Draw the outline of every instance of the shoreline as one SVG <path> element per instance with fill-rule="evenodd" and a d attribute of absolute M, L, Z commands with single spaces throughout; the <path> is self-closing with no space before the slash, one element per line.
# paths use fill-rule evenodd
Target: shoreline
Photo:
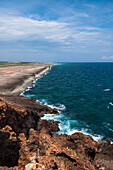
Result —
<path fill-rule="evenodd" d="M 82 134 L 91 136 L 94 140 L 98 142 L 104 139 L 103 138 L 103 137 L 99 135 L 94 136 L 93 134 L 90 134 L 86 132 L 75 130 L 77 129 L 73 129 L 71 133 L 67 134 L 69 133 L 64 133 L 60 132 L 62 133 L 56 133 L 59 135 L 62 134 L 71 135 L 75 133 L 82 133 Z M 19 94 L 22 96 L 24 96 L 20 94 L 23 93 L 27 90 L 27 89 L 32 88 L 33 84 L 36 84 L 32 82 L 42 77 L 47 73 L 49 72 L 47 71 L 50 71 L 52 66 L 50 64 L 49 70 L 48 68 L 38 74 L 35 75 L 35 79 L 29 84 L 28 85 L 25 90 L 24 90 Z M 52 109 L 56 109 L 57 110 L 59 114 L 57 116 L 64 110 L 65 110 L 65 108 L 62 110 L 58 109 L 58 107 L 51 105 L 47 104 L 43 104 L 46 106 L 51 108 Z M 43 119 L 48 120 L 61 121 L 59 120 L 53 118 L 55 117 L 52 117 L 52 119 L 47 118 L 51 116 L 48 114 L 46 114 L 40 119 L 44 120 Z M 58 132 L 60 131 L 60 126 L 61 122 L 60 122 L 58 126 L 59 126 L 59 131 Z M 41 101 L 35 100 L 37 101 L 42 104 L 44 103 L 39 102 Z M 56 116 L 55 113 L 54 116 Z M 111 143 L 113 143 L 112 140 Z"/>
<path fill-rule="evenodd" d="M 25 83 L 26 88 L 24 89 L 26 90 L 21 91 L 21 93 L 17 96 L 24 96 L 22 94 L 26 91 L 31 88 L 35 85 L 36 81 L 48 73 L 51 69 L 52 65 L 49 65 L 51 66 L 47 66 L 49 67 L 45 69 L 38 74 L 35 74 L 35 75 L 32 81 L 31 80 L 29 81 L 28 79 L 29 83 Z M 22 87 L 24 85 L 23 83 Z M 41 101 L 40 103 L 42 104 Z M 30 98 L 30 97 L 29 96 L 29 98 Z"/>
<path fill-rule="evenodd" d="M 1 66 L 0 70 L 0 74 L 1 78 L 0 83 L 0 94 L 7 95 L 11 95 L 18 96 L 30 86 L 32 86 L 33 82 L 34 81 L 42 76 L 47 72 L 50 70 L 50 64 L 46 65 L 44 64 L 40 65 L 36 64 L 35 65 L 25 66 L 14 66 L 2 68 Z"/>
<path fill-rule="evenodd" d="M 86 132 L 80 131 L 76 129 L 73 129 L 71 133 L 64 133 L 60 132 L 60 124 L 63 122 L 60 122 L 58 126 L 59 126 L 59 130 L 58 133 L 55 133 L 59 135 L 62 134 L 71 135 L 75 133 L 81 133 L 85 135 L 91 136 L 93 139 L 94 140 L 98 142 L 102 140 L 106 140 L 108 139 L 104 139 L 103 136 L 99 135 L 94 135 Z M 54 114 L 52 115 L 54 115 L 52 118 L 52 120 L 51 118 L 49 119 L 50 118 L 47 118 L 51 116 L 49 114 L 45 114 L 41 119 L 43 120 L 44 119 L 48 121 L 49 120 L 59 121 L 61 120 L 54 119 L 54 116 L 56 117 L 57 116 L 59 116 L 62 111 L 66 109 L 64 108 L 63 110 L 57 109 L 60 108 L 52 105 L 50 105 L 46 103 L 45 105 L 44 103 L 44 105 L 51 108 L 52 109 L 56 109 L 57 110 L 59 114 L 58 115 Z M 30 85 L 29 83 L 25 90 L 24 89 L 22 93 L 24 93 L 27 89 L 32 88 L 33 84 L 36 84 L 32 82 L 42 77 L 51 70 L 52 65 L 51 64 L 48 70 L 48 68 L 38 74 L 36 74 L 35 78 L 36 79 L 32 81 Z M 39 100 L 35 100 L 37 101 L 42 104 L 43 104 L 42 102 L 38 101 Z M 113 144 L 112 140 L 111 143 L 112 144 Z M 19 94 L 22 96 L 24 95 Z"/>
<path fill-rule="evenodd" d="M 49 66 L 43 70 L 42 69 L 40 73 L 39 71 L 38 75 L 37 73 L 33 76 L 29 77 L 29 78 L 24 80 L 24 81 L 21 85 L 16 87 L 9 95 L 14 95 L 18 96 L 22 94 L 20 93 L 22 93 L 28 89 L 28 88 L 33 86 L 34 83 L 33 82 L 40 78 L 44 75 L 50 70 L 50 66 Z"/>
<path fill-rule="evenodd" d="M 113 144 L 110 144 L 110 140 L 97 142 L 89 135 L 86 135 L 82 133 L 77 132 L 71 135 L 61 134 L 59 135 L 54 133 L 59 131 L 59 126 L 58 128 L 59 121 L 49 120 L 40 120 L 46 114 L 58 114 L 56 110 L 50 108 L 50 107 L 43 105 L 36 101 L 32 98 L 20 96 L 8 96 L 0 95 L 0 108 L 1 112 L 0 117 L 0 169 L 13 170 L 17 169 L 30 170 L 40 169 L 42 170 L 49 169 L 74 170 L 78 170 L 82 169 L 87 170 L 87 169 L 92 170 L 112 170 L 113 166 Z"/>
<path fill-rule="evenodd" d="M 33 84 L 33 82 L 44 75 L 51 69 L 50 65 L 40 69 L 31 76 L 28 76 L 22 85 L 17 86 L 9 95 L 0 95 L 0 147 L 0 168 L 6 168 L 6 170 L 25 169 L 25 170 L 36 169 L 53 169 L 70 170 L 68 169 L 77 170 L 84 169 L 99 170 L 103 169 L 108 170 L 112 167 L 113 163 L 112 158 L 113 152 L 113 146 L 110 140 L 104 141 L 96 141 L 90 136 L 80 132 L 76 132 L 70 135 L 62 134 L 54 134 L 59 131 L 59 121 L 53 120 L 40 119 L 46 115 L 58 114 L 58 110 L 42 104 L 38 102 L 33 98 L 21 96 L 18 96 L 19 92 L 25 88 L 26 89 Z"/>

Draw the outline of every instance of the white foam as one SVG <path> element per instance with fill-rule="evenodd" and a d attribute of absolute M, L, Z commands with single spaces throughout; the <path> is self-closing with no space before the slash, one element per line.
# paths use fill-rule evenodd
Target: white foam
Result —
<path fill-rule="evenodd" d="M 109 128 L 109 130 L 113 132 L 113 129 Z"/>
<path fill-rule="evenodd" d="M 44 70 L 40 73 L 39 74 L 35 74 L 35 80 L 33 80 L 32 85 L 27 87 L 27 89 L 20 94 L 20 96 L 24 96 L 25 91 L 29 91 L 32 87 L 35 87 L 37 80 L 41 78 L 45 75 L 48 74 L 51 69 L 53 65 L 50 65 L 50 68 L 48 68 Z M 30 95 L 29 97 L 31 97 Z"/>
<path fill-rule="evenodd" d="M 54 109 L 58 109 L 56 110 L 61 111 L 67 110 L 66 109 L 65 105 L 61 104 L 58 104 L 58 106 L 51 105 L 47 105 L 50 107 Z"/>
<path fill-rule="evenodd" d="M 106 92 L 112 90 L 110 89 L 103 89 L 105 90 L 102 90 Z"/>
<path fill-rule="evenodd" d="M 102 140 L 103 138 L 104 137 L 100 135 L 94 136 L 90 134 L 88 135 L 92 136 L 92 138 L 96 141 Z"/>
<path fill-rule="evenodd" d="M 113 132 L 113 129 L 111 129 L 110 124 L 111 123 L 105 123 L 105 127 L 111 131 Z"/>
<path fill-rule="evenodd" d="M 20 93 L 20 96 L 24 96 L 25 91 L 24 91 Z"/>
<path fill-rule="evenodd" d="M 43 100 L 35 100 L 37 101 L 52 108 L 53 109 L 57 109 L 58 111 L 62 111 L 66 110 L 66 109 L 65 105 L 59 103 L 55 105 L 52 105 L 48 104 L 47 100 L 45 99 L 41 99 Z"/>
<path fill-rule="evenodd" d="M 30 86 L 28 86 L 26 91 L 30 90 L 32 87 Z"/>
<path fill-rule="evenodd" d="M 30 90 L 32 87 L 28 86 L 26 90 L 20 93 L 20 96 L 24 96 L 24 94 L 25 92 Z M 30 96 L 29 95 L 29 97 L 30 97 Z"/>
<path fill-rule="evenodd" d="M 86 129 L 82 128 L 81 130 L 75 129 L 71 129 L 70 126 L 71 126 L 70 123 L 71 119 L 70 121 L 69 119 L 65 125 L 64 124 L 62 121 L 59 125 L 60 131 L 56 133 L 61 134 L 63 134 L 72 135 L 73 133 L 80 132 L 84 134 L 92 136 L 92 138 L 96 141 L 100 140 L 104 137 L 103 136 L 95 134 L 96 135 L 93 135 L 87 132 L 88 131 L 87 127 Z M 77 121 L 74 122 L 77 123 Z"/>
<path fill-rule="evenodd" d="M 84 129 L 83 127 L 81 130 L 75 129 L 71 129 L 71 125 L 72 121 L 75 125 L 79 122 L 76 120 L 67 120 L 65 116 L 62 114 L 57 115 L 51 114 L 47 114 L 41 119 L 54 120 L 61 121 L 60 125 L 59 123 L 59 129 L 61 130 L 56 133 L 59 134 L 63 134 L 72 135 L 73 133 L 80 132 L 84 134 L 92 136 L 92 138 L 96 141 L 100 140 L 104 137 L 103 136 L 95 134 L 96 135 L 93 135 L 87 132 L 89 130 L 86 128 Z"/>
<path fill-rule="evenodd" d="M 109 109 L 109 106 L 106 107 Z"/>
<path fill-rule="evenodd" d="M 113 103 L 112 102 L 108 103 L 112 106 L 113 106 Z"/>
<path fill-rule="evenodd" d="M 36 101 L 41 103 L 42 104 L 47 105 L 47 103 L 46 99 L 37 100 L 39 99 L 36 100 Z"/>
<path fill-rule="evenodd" d="M 40 119 L 53 120 L 61 121 L 61 118 L 64 116 L 61 114 L 46 114 Z"/>
<path fill-rule="evenodd" d="M 76 126 L 78 123 L 78 121 L 76 120 L 68 120 L 68 118 L 63 115 L 61 111 L 60 114 L 56 115 L 57 114 L 45 114 L 44 117 L 43 117 L 40 119 L 53 120 L 60 121 L 61 123 L 59 125 L 59 129 L 61 130 L 55 133 L 59 134 L 63 134 L 72 135 L 73 133 L 80 132 L 84 134 L 92 136 L 92 138 L 96 141 L 100 140 L 104 137 L 103 136 L 95 134 L 96 135 L 93 135 L 87 132 L 88 130 L 88 128 L 83 128 L 80 130 L 73 128 L 72 130 L 71 126 L 72 124 Z"/>
<path fill-rule="evenodd" d="M 60 114 L 46 114 L 40 119 L 53 120 L 60 121 L 61 123 L 59 125 L 60 131 L 57 132 L 57 134 L 66 134 L 71 135 L 76 132 L 80 132 L 85 134 L 88 135 L 92 136 L 94 140 L 98 141 L 99 140 L 103 138 L 102 136 L 98 135 L 92 135 L 88 133 L 87 132 L 88 129 L 87 128 L 85 129 L 80 130 L 80 131 L 76 129 L 71 129 L 71 123 L 76 124 L 78 123 L 77 120 L 66 120 L 69 118 L 65 117 L 66 116 L 62 114 L 62 111 L 66 110 L 66 109 L 65 105 L 61 104 L 53 105 L 49 105 L 46 99 L 41 99 L 43 100 L 35 100 L 50 107 L 54 109 L 54 108 L 58 110 Z M 33 82 L 33 88 L 34 87 L 38 79 L 43 78 L 41 77 L 37 77 L 37 76 L 36 74 L 35 79 Z M 50 68 L 50 70 L 44 74 L 44 75 L 48 74 L 51 69 L 53 65 L 51 65 Z M 25 91 L 24 91 L 19 95 L 24 96 Z M 32 87 L 29 87 L 25 90 L 28 91 L 32 88 Z M 54 65 L 62 65 L 61 63 L 57 63 Z M 33 97 L 33 95 L 27 95 L 25 96 L 32 97 Z M 113 107 L 113 103 L 110 102 L 109 105 L 110 103 Z M 110 90 L 106 89 L 104 90 L 108 90 L 108 91 Z"/>

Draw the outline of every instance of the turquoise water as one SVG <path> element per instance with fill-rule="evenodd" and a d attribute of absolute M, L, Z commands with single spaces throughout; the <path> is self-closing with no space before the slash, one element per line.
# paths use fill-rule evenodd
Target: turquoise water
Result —
<path fill-rule="evenodd" d="M 77 131 L 83 132 L 92 135 L 96 140 L 103 138 L 105 139 L 110 138 L 113 142 L 113 63 L 63 63 L 58 65 L 52 66 L 51 70 L 44 76 L 36 81 L 34 86 L 26 91 L 23 95 L 35 98 L 39 101 L 44 104 L 50 105 L 51 107 L 55 107 L 59 109 L 59 115 L 46 115 L 43 119 L 53 119 L 61 121 L 60 126 L 60 131 L 57 133 L 62 133 L 71 134 Z"/>

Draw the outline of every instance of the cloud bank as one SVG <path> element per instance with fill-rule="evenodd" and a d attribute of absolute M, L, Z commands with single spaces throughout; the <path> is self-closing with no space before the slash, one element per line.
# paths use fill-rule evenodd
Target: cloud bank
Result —
<path fill-rule="evenodd" d="M 113 56 L 108 56 L 110 57 L 104 56 L 101 58 L 104 60 L 112 60 L 113 58 Z"/>
<path fill-rule="evenodd" d="M 36 20 L 29 18 L 21 16 L 1 15 L 0 16 L 0 41 L 5 41 L 20 40 L 29 41 L 42 40 L 42 41 L 46 40 L 65 44 L 69 44 L 73 42 L 88 42 L 91 38 L 96 39 L 99 33 L 100 29 L 101 28 L 93 27 L 78 27 L 75 25 L 71 23 L 67 23 L 56 21 Z"/>
<path fill-rule="evenodd" d="M 39 1 L 34 0 L 34 1 L 29 0 L 25 1 L 17 1 L 11 0 L 9 4 L 9 0 L 5 0 L 7 1 L 1 2 L 0 9 L 0 60 L 4 60 L 5 58 L 10 60 L 11 57 L 17 60 L 21 56 L 26 57 L 26 61 L 28 56 L 32 60 L 35 55 L 35 61 L 43 56 L 46 61 L 53 57 L 53 61 L 103 61 L 109 59 L 105 56 L 110 56 L 113 52 L 112 43 L 113 45 L 113 29 L 112 18 L 113 14 L 112 9 L 112 3 L 102 3 L 94 2 L 88 3 L 84 2 L 80 3 L 78 0 L 73 2 L 69 1 L 54 1 L 50 0 L 44 1 L 39 0 Z M 103 56 L 105 57 L 99 57 Z"/>

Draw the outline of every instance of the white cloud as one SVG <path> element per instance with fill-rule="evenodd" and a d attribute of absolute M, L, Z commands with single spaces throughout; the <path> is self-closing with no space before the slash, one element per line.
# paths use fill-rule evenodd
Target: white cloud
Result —
<path fill-rule="evenodd" d="M 107 60 L 112 60 L 113 58 L 113 56 L 108 56 L 110 57 L 104 56 L 103 55 L 102 59 Z"/>
<path fill-rule="evenodd" d="M 99 28 L 93 27 L 77 27 L 73 24 L 66 23 L 58 21 L 54 21 L 38 20 L 33 19 L 17 15 L 18 16 L 6 14 L 1 14 L 0 17 L 0 41 L 10 41 L 15 40 L 34 41 L 36 40 L 41 41 L 39 40 L 45 41 L 56 42 L 69 45 L 70 44 L 75 42 L 78 43 L 86 43 L 91 41 L 91 39 L 95 40 L 98 39 L 98 34 L 100 30 Z"/>
<path fill-rule="evenodd" d="M 42 38 L 49 39 L 54 39 L 52 38 L 55 34 L 56 32 L 56 37 L 58 36 L 60 42 L 60 40 L 66 38 L 64 37 L 65 36 L 61 37 L 60 33 L 63 28 L 64 30 L 65 24 L 66 23 L 59 23 L 55 21 L 48 21 L 42 20 L 44 21 L 39 21 L 23 17 L 7 16 L 0 16 L 0 40 L 4 40 L 2 41 L 9 40 L 25 40 L 30 38 L 30 39 L 34 40 Z M 57 37 L 56 40 L 57 42 Z"/>

